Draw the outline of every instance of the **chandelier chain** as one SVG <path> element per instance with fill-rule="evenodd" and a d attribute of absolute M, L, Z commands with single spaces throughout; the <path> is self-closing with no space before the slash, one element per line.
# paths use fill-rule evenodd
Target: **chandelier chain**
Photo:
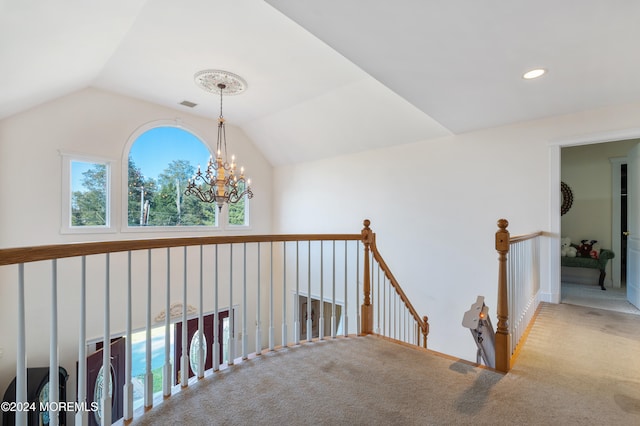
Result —
<path fill-rule="evenodd" d="M 203 174 L 199 165 L 196 174 L 188 182 L 184 195 L 194 195 L 202 201 L 209 203 L 216 203 L 220 211 L 225 204 L 236 204 L 245 198 L 252 198 L 253 194 L 250 185 L 250 179 L 245 179 L 244 168 L 240 167 L 240 174 L 237 173 L 235 159 L 232 155 L 231 163 L 228 161 L 227 152 L 225 121 L 223 117 L 223 93 L 228 86 L 222 80 L 216 86 L 220 95 L 220 110 L 215 158 L 211 156 Z M 215 72 L 228 78 L 232 75 L 235 79 L 237 76 L 220 71 Z M 203 72 L 196 74 L 196 82 Z M 247 83 L 243 83 L 245 88 Z M 204 89 L 210 91 L 208 87 Z"/>

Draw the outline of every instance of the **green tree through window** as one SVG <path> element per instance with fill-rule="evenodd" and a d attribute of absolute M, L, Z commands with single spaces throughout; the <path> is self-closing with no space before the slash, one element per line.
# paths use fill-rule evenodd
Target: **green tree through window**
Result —
<path fill-rule="evenodd" d="M 108 189 L 107 172 L 106 164 L 79 162 L 72 161 L 72 173 L 75 174 L 79 173 L 83 176 L 80 180 L 81 185 L 74 183 L 72 191 L 71 204 L 71 225 L 76 227 L 85 226 L 105 226 L 108 224 L 107 213 L 107 193 Z M 87 170 L 80 172 L 78 171 L 83 169 Z M 78 177 L 73 176 L 74 180 Z"/>
<path fill-rule="evenodd" d="M 139 136 L 131 147 L 128 160 L 128 226 L 215 226 L 217 210 L 215 204 L 203 203 L 195 197 L 184 196 L 184 192 L 188 179 L 194 175 L 197 165 L 207 163 L 210 153 L 203 143 L 192 134 L 184 130 L 172 127 L 156 127 Z"/>
<path fill-rule="evenodd" d="M 246 223 L 245 219 L 246 207 L 246 195 L 243 199 L 234 204 L 228 204 L 229 218 L 229 225 L 245 225 Z M 240 193 L 245 190 L 245 186 L 243 182 L 238 185 L 238 192 Z"/>
<path fill-rule="evenodd" d="M 128 226 L 146 225 L 148 221 L 148 216 L 150 208 L 150 201 L 153 199 L 155 191 L 155 181 L 152 179 L 145 179 L 140 169 L 135 164 L 130 155 L 128 161 Z"/>

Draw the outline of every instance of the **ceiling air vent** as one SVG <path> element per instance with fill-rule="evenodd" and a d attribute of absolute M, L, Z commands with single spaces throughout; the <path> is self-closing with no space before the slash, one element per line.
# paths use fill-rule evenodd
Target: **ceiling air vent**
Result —
<path fill-rule="evenodd" d="M 190 108 L 192 108 L 198 105 L 197 104 L 186 100 L 184 100 L 179 104 Z"/>

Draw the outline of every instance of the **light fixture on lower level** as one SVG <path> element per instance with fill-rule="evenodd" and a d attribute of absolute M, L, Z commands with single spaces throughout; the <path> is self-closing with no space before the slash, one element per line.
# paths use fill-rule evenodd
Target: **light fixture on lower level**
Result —
<path fill-rule="evenodd" d="M 235 74 L 219 70 L 204 70 L 195 74 L 195 81 L 197 85 L 206 91 L 220 95 L 220 114 L 218 120 L 218 129 L 215 160 L 211 155 L 205 170 L 201 171 L 199 165 L 197 172 L 188 182 L 184 195 L 196 195 L 202 202 L 216 203 L 220 211 L 225 204 L 234 204 L 244 199 L 244 197 L 252 198 L 253 194 L 250 185 L 250 179 L 245 179 L 244 168 L 240 167 L 240 171 L 238 175 L 236 168 L 235 156 L 230 157 L 232 161 L 228 162 L 225 123 L 222 112 L 222 103 L 223 95 L 234 95 L 242 93 L 246 90 L 247 85 L 245 80 Z"/>
<path fill-rule="evenodd" d="M 547 73 L 546 69 L 540 68 L 536 68 L 538 69 L 533 69 L 523 74 L 522 78 L 529 80 L 541 77 L 542 76 Z"/>

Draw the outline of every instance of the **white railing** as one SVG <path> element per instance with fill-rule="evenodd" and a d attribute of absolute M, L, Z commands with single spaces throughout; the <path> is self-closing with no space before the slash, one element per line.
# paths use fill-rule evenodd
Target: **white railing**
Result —
<path fill-rule="evenodd" d="M 499 254 L 497 315 L 498 319 L 495 337 L 496 369 L 503 372 L 508 372 L 516 355 L 520 343 L 539 305 L 540 283 L 540 265 L 539 242 L 542 232 L 511 237 L 507 229 L 509 222 L 505 219 L 499 219 L 498 224 L 499 229 L 496 233 L 496 249 Z"/>
<path fill-rule="evenodd" d="M 375 233 L 370 244 L 372 253 L 371 274 L 371 295 L 374 333 L 396 340 L 418 346 L 427 347 L 427 338 L 429 327 L 427 316 L 420 317 L 411 303 L 398 284 L 396 279 L 379 252 L 375 243 Z"/>
<path fill-rule="evenodd" d="M 511 354 L 513 355 L 533 317 L 540 302 L 540 233 L 527 236 L 517 236 L 511 238 L 507 264 L 508 278 L 509 309 L 510 317 L 509 326 L 511 337 Z"/>
<path fill-rule="evenodd" d="M 373 323 L 361 318 L 359 307 L 378 311 L 375 333 L 410 343 L 427 345 L 424 325 L 414 322 L 415 312 L 375 248 L 362 234 L 252 236 L 183 238 L 71 244 L 0 250 L 0 284 L 4 294 L 15 294 L 16 309 L 0 312 L 0 320 L 9 327 L 9 333 L 17 343 L 15 353 L 5 349 L 3 362 L 15 359 L 15 371 L 0 370 L 0 384 L 7 384 L 15 372 L 15 402 L 25 407 L 27 403 L 27 369 L 48 361 L 50 371 L 57 371 L 61 365 L 71 372 L 66 400 L 73 401 L 71 407 L 59 405 L 57 377 L 50 379 L 49 404 L 37 405 L 32 411 L 16 410 L 15 424 L 26 424 L 30 416 L 42 416 L 46 408 L 52 425 L 60 424 L 59 416 L 74 415 L 77 425 L 92 424 L 96 420 L 105 424 L 143 414 L 144 409 L 135 410 L 133 380 L 142 380 L 142 407 L 150 407 L 163 396 L 167 397 L 205 375 L 205 365 L 210 364 L 212 372 L 263 352 L 303 341 L 372 333 Z M 94 389 L 88 389 L 87 380 L 92 374 L 85 361 L 88 356 L 101 354 L 102 371 L 111 371 L 118 354 L 111 352 L 113 338 L 124 336 L 124 380 L 118 381 L 118 375 L 104 374 Z M 137 332 L 144 334 L 144 374 L 133 378 L 133 335 Z M 213 315 L 213 341 L 191 347 L 193 342 L 205 342 L 207 326 L 204 320 Z M 374 264 L 379 268 L 374 297 L 369 294 Z M 197 321 L 197 339 L 189 338 L 189 320 Z M 159 353 L 163 356 L 161 368 L 152 369 L 152 356 Z M 228 314 L 228 330 L 220 331 L 220 313 Z M 164 339 L 153 341 L 152 330 L 164 327 Z M 47 310 L 50 325 L 48 334 L 39 327 Z M 162 374 L 162 391 L 154 390 L 154 375 Z M 379 279 L 381 269 L 391 283 Z M 221 340 L 226 357 L 220 358 Z M 100 391 L 113 387 L 112 393 Z M 181 339 L 177 340 L 179 322 Z"/>

